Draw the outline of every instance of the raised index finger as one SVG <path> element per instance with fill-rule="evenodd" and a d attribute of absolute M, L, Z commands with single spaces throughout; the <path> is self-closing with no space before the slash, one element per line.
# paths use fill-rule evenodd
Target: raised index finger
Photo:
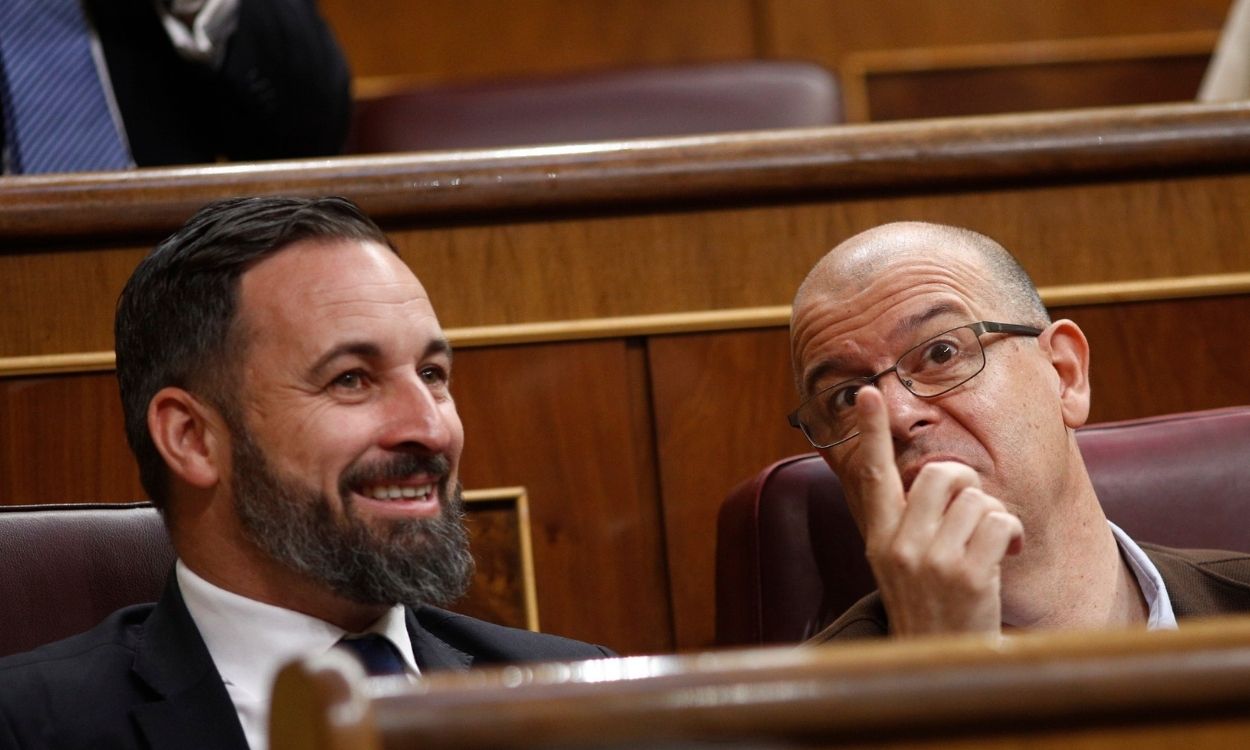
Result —
<path fill-rule="evenodd" d="M 863 493 L 866 524 L 870 530 L 889 533 L 896 528 L 905 507 L 905 497 L 901 478 L 897 469 L 887 410 L 882 393 L 873 386 L 865 386 L 856 393 L 856 417 L 859 429 L 860 453 L 858 473 Z"/>

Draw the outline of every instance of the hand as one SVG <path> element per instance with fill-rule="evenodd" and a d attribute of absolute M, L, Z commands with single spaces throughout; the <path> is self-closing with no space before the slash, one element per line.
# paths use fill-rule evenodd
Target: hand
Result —
<path fill-rule="evenodd" d="M 1000 501 L 981 490 L 979 477 L 973 469 L 956 461 L 925 464 L 906 493 L 896 464 L 886 405 L 877 388 L 865 387 L 857 393 L 860 456 L 854 470 L 860 488 L 866 550 L 889 618 L 892 635 L 914 635 L 944 633 L 1001 633 L 1001 563 L 1008 554 L 1018 554 L 1023 542 L 1023 525 Z"/>

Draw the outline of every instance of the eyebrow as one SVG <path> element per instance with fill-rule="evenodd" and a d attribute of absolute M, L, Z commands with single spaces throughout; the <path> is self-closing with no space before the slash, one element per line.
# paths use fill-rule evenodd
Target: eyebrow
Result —
<path fill-rule="evenodd" d="M 893 327 L 887 338 L 896 338 L 906 332 L 916 330 L 929 321 L 944 315 L 965 312 L 951 302 L 942 301 L 918 313 L 907 316 Z M 805 375 L 803 383 L 805 395 L 809 396 L 815 392 L 815 384 L 832 372 L 846 372 L 851 369 L 851 364 L 843 357 L 833 356 L 822 361 Z"/>
<path fill-rule="evenodd" d="M 316 360 L 308 369 L 309 374 L 315 378 L 319 376 L 326 367 L 334 361 L 343 356 L 354 356 L 364 359 L 379 359 L 383 353 L 381 348 L 377 343 L 367 340 L 358 340 L 340 343 L 332 348 Z M 446 355 L 450 361 L 452 357 L 452 348 L 450 343 L 446 338 L 440 337 L 431 340 L 427 345 L 422 355 L 422 359 L 441 354 Z"/>

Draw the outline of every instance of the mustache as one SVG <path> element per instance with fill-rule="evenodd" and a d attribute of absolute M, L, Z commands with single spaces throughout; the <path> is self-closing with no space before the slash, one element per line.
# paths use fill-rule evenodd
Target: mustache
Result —
<path fill-rule="evenodd" d="M 450 471 L 450 461 L 442 454 L 428 455 L 400 454 L 390 458 L 352 465 L 341 477 L 339 485 L 340 494 L 345 495 L 353 489 L 390 480 L 401 480 L 417 474 L 427 474 L 445 481 Z"/>

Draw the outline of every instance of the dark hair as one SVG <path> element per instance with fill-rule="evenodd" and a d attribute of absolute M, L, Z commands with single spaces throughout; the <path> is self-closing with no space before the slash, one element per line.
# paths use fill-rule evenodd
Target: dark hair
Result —
<path fill-rule="evenodd" d="M 250 197 L 219 201 L 203 207 L 181 229 L 160 243 L 136 268 L 119 297 L 115 320 L 116 363 L 128 442 L 137 459 L 142 484 L 152 501 L 164 511 L 168 500 L 168 472 L 147 428 L 147 410 L 152 399 L 161 388 L 176 386 L 197 394 L 232 419 L 235 403 L 233 388 L 247 338 L 234 325 L 240 276 L 254 264 L 296 242 L 312 238 L 371 240 L 396 250 L 379 227 L 352 202 L 343 198 Z"/>

